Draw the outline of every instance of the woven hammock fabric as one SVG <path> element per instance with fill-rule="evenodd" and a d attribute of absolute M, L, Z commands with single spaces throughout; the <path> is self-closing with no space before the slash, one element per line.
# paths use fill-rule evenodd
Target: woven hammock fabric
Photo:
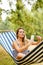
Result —
<path fill-rule="evenodd" d="M 14 32 L 12 31 L 9 31 L 5 32 L 1 32 L 0 35 L 0 43 L 5 50 L 9 53 L 16 63 L 18 65 L 28 65 L 34 63 L 39 63 L 43 61 L 43 41 L 42 41 L 30 52 L 23 58 L 19 60 L 16 59 L 13 55 L 12 42 L 16 40 L 16 36 Z"/>

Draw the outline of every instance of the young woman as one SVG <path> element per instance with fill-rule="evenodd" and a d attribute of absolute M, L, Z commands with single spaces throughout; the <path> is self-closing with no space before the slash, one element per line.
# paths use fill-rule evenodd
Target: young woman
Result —
<path fill-rule="evenodd" d="M 14 55 L 17 59 L 21 59 L 22 58 L 28 53 L 29 53 L 28 47 L 32 44 L 35 45 L 40 43 L 41 39 L 41 37 L 39 36 L 37 36 L 38 41 L 36 42 L 30 40 L 25 38 L 25 36 L 26 36 L 23 28 L 18 28 L 16 33 L 17 39 L 17 40 L 13 42 L 13 49 L 15 49 L 15 54 Z"/>

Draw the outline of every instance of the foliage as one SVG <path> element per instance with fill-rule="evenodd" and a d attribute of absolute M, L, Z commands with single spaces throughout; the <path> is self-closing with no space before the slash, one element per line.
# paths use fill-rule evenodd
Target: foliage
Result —
<path fill-rule="evenodd" d="M 1 0 L 0 1 L 1 3 Z"/>
<path fill-rule="evenodd" d="M 37 10 L 40 9 L 38 8 L 43 9 L 43 0 L 37 0 L 35 4 L 33 6 L 32 10 Z"/>
<path fill-rule="evenodd" d="M 10 30 L 12 28 L 13 24 L 6 19 L 5 21 L 0 22 L 0 30 Z"/>
<path fill-rule="evenodd" d="M 12 8 L 10 13 L 7 14 L 10 14 L 7 16 L 6 20 L 5 20 L 6 22 L 3 22 L 0 24 L 0 29 L 11 29 L 15 31 L 17 30 L 17 28 L 19 28 L 19 27 L 23 27 L 28 38 L 30 38 L 30 37 L 33 33 L 34 35 L 39 35 L 42 36 L 43 39 L 43 4 L 42 4 L 42 0 L 39 1 L 39 0 L 37 0 L 36 4 L 34 4 L 31 12 L 29 11 L 24 6 L 24 4 L 22 3 L 22 0 L 17 0 L 17 3 L 16 3 L 16 10 L 14 11 Z M 38 9 L 40 7 L 39 11 L 37 10 L 37 5 L 38 5 Z M 1 28 L 1 26 L 3 26 L 3 28 Z M 39 3 L 39 6 L 38 3 Z M 10 2 L 9 3 L 10 3 Z M 41 4 L 40 4 L 41 3 Z M 37 4 L 37 5 L 36 4 Z M 42 6 L 41 6 L 42 5 Z"/>

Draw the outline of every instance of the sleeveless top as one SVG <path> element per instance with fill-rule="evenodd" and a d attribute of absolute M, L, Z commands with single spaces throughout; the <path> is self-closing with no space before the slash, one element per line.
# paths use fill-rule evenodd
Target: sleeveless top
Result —
<path fill-rule="evenodd" d="M 16 57 L 19 52 L 17 52 L 14 48 L 13 53 L 13 55 L 16 59 Z M 27 54 L 29 53 L 29 50 L 24 50 L 26 51 L 21 52 L 26 55 Z M 17 44 L 20 48 L 20 46 L 17 41 Z"/>

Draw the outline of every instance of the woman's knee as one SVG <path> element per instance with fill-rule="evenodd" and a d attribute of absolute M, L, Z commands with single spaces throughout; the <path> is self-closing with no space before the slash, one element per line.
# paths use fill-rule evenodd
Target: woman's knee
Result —
<path fill-rule="evenodd" d="M 17 58 L 18 59 L 20 59 L 24 57 L 26 55 L 22 53 L 18 53 Z"/>
<path fill-rule="evenodd" d="M 18 53 L 18 56 L 22 56 L 22 57 L 26 55 L 22 53 Z"/>

